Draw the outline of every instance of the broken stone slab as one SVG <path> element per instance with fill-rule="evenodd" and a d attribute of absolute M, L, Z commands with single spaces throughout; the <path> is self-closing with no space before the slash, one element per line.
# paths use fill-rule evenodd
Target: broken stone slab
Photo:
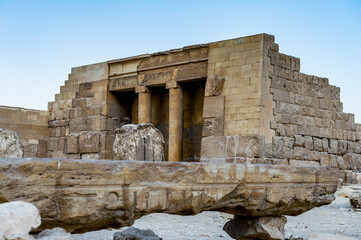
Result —
<path fill-rule="evenodd" d="M 115 132 L 115 138 L 113 146 L 113 150 L 115 159 L 122 160 L 160 161 L 164 161 L 164 155 L 165 143 L 163 135 L 159 129 L 155 128 L 153 124 L 126 124 L 119 128 Z"/>
<path fill-rule="evenodd" d="M 33 229 L 39 227 L 41 223 L 40 215 L 38 210 L 33 204 L 22 201 L 14 201 L 0 204 L 0 239 L 7 239 L 11 240 L 16 239 L 26 240 L 30 240 L 35 239 L 28 233 Z"/>
<path fill-rule="evenodd" d="M 19 158 L 23 157 L 23 147 L 20 142 L 20 139 L 17 133 L 3 128 L 0 128 L 0 158 Z"/>
<path fill-rule="evenodd" d="M 148 229 L 146 230 L 139 229 L 134 227 L 131 227 L 121 232 L 115 232 L 113 236 L 113 240 L 162 240 L 162 238 L 161 238 L 154 233 L 153 231 Z"/>
<path fill-rule="evenodd" d="M 281 216 L 263 217 L 253 217 L 241 216 L 235 215 L 234 218 L 229 221 L 224 225 L 223 230 L 231 237 L 235 239 L 251 239 L 274 240 L 283 240 L 285 237 L 285 232 L 284 227 L 287 221 L 286 217 Z"/>
<path fill-rule="evenodd" d="M 95 160 L 46 159 L 0 159 L 0 202 L 14 201 L 21 199 L 37 206 L 42 217 L 42 224 L 38 231 L 48 228 L 61 227 L 70 232 L 83 232 L 112 227 L 116 228 L 132 225 L 135 220 L 145 215 L 158 212 L 182 215 L 192 215 L 205 211 L 219 211 L 241 216 L 256 217 L 287 215 L 298 215 L 315 207 L 331 203 L 334 199 L 334 193 L 337 188 L 339 172 L 338 168 L 314 166 L 262 165 L 173 162 L 124 161 Z"/>

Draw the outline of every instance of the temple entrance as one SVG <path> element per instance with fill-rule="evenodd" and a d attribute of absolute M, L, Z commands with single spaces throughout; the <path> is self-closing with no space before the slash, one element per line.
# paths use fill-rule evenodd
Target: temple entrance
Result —
<path fill-rule="evenodd" d="M 165 140 L 165 159 L 169 162 L 169 139 L 173 139 L 175 147 L 180 149 L 179 156 L 180 161 L 193 162 L 198 162 L 200 159 L 200 151 L 202 134 L 203 118 L 203 103 L 205 87 L 205 80 L 199 81 L 183 82 L 178 85 L 180 94 L 177 98 L 180 101 L 178 109 L 173 109 L 176 113 L 175 118 L 179 117 L 180 127 L 183 129 L 178 129 L 178 134 L 170 136 L 170 128 L 173 128 L 173 133 L 175 127 L 170 126 L 169 122 L 170 116 L 170 90 L 163 86 L 153 86 L 147 87 L 145 91 L 138 93 L 133 91 L 121 92 L 112 92 L 110 104 L 110 113 L 114 120 L 114 127 L 116 128 L 127 123 L 139 124 L 149 121 L 158 129 L 162 132 Z M 143 117 L 143 120 L 138 119 Z M 142 96 L 139 94 L 145 94 Z"/>

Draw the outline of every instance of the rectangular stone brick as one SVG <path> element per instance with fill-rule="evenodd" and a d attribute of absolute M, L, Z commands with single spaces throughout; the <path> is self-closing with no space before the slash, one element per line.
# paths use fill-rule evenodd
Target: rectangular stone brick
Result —
<path fill-rule="evenodd" d="M 80 134 L 79 139 L 79 152 L 82 153 L 95 153 L 99 152 L 99 133 L 97 132 L 84 132 Z"/>

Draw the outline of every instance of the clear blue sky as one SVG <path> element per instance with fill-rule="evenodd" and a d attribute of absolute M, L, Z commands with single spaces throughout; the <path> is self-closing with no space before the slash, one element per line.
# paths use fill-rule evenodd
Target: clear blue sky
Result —
<path fill-rule="evenodd" d="M 60 1 L 40 0 L 0 0 L 0 105 L 16 106 L 39 109 L 47 109 L 47 102 L 54 100 L 54 95 L 59 92 L 72 67 L 124 57 L 170 49 L 190 45 L 262 33 L 274 34 L 280 46 L 280 51 L 301 58 L 301 72 L 329 78 L 331 84 L 341 87 L 341 99 L 344 104 L 344 111 L 355 113 L 357 121 L 361 123 L 361 0 L 293 1 L 259 1 L 255 0 L 239 1 L 186 0 L 180 1 L 118 1 L 104 0 L 100 1 L 64 0 Z"/>

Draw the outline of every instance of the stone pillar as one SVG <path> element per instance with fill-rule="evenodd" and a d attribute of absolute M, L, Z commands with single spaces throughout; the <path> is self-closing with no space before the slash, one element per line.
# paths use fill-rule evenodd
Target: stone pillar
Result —
<path fill-rule="evenodd" d="M 182 147 L 183 117 L 183 93 L 181 88 L 176 82 L 172 82 L 167 84 L 167 88 L 169 89 L 169 130 L 168 153 L 168 161 L 178 161 L 176 162 L 182 161 Z"/>
<path fill-rule="evenodd" d="M 147 87 L 143 86 L 138 86 L 136 89 L 136 93 L 138 93 L 138 122 L 139 124 L 146 123 L 151 123 L 152 121 L 152 114 L 151 97 L 151 93 Z"/>

